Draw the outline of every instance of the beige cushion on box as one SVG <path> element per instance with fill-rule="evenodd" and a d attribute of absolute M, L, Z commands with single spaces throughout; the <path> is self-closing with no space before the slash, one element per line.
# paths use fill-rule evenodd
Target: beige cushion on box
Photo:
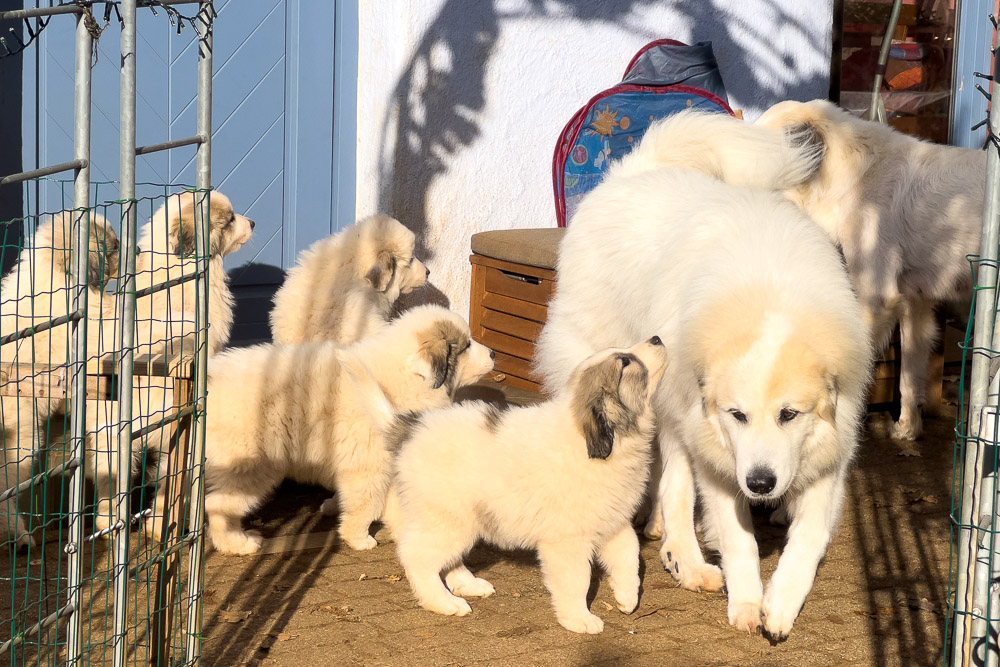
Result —
<path fill-rule="evenodd" d="M 477 233 L 471 236 L 471 248 L 473 253 L 501 260 L 554 270 L 557 262 L 559 244 L 566 230 L 565 228 L 543 228 L 541 229 L 519 229 L 490 231 Z"/>

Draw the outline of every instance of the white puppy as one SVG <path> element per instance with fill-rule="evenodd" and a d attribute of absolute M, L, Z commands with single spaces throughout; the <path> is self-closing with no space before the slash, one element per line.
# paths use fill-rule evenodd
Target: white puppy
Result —
<path fill-rule="evenodd" d="M 196 351 L 196 332 L 200 329 L 208 334 L 201 339 L 212 355 L 228 342 L 233 319 L 233 299 L 223 261 L 226 256 L 242 247 L 251 237 L 255 222 L 236 213 L 229 199 L 220 192 L 212 191 L 206 198 L 204 193 L 187 192 L 170 195 L 139 232 L 135 290 L 147 290 L 167 281 L 179 281 L 163 289 L 140 296 L 136 300 L 135 354 L 193 355 Z M 88 414 L 87 472 L 97 485 L 98 505 L 94 523 L 99 530 L 108 529 L 113 517 L 109 500 L 112 486 L 118 474 L 117 403 L 98 402 Z M 173 406 L 171 378 L 143 378 L 133 391 L 133 432 L 168 415 Z M 195 280 L 177 280 L 191 277 L 200 268 L 196 257 L 195 212 L 200 206 L 207 215 L 208 323 L 198 321 L 198 300 Z M 137 442 L 133 454 L 133 467 L 139 463 L 140 443 L 152 451 L 166 449 L 169 429 L 158 429 L 148 434 L 142 443 Z M 113 340 L 120 336 L 119 323 L 105 312 L 104 337 Z M 157 476 L 164 478 L 166 457 L 160 457 Z"/>
<path fill-rule="evenodd" d="M 14 370 L 11 377 L 23 377 L 20 388 L 28 397 L 3 396 L 0 402 L 0 421 L 4 446 L 3 491 L 31 478 L 35 452 L 44 446 L 45 429 L 41 427 L 52 415 L 63 413 L 66 407 L 66 399 L 50 397 L 51 393 L 60 391 L 55 376 L 41 373 L 47 366 L 65 364 L 69 361 L 70 327 L 64 323 L 3 344 L 0 348 L 0 359 L 5 367 L 15 364 L 32 366 L 34 376 L 26 376 Z M 19 261 L 0 283 L 0 336 L 8 336 L 68 315 L 72 309 L 73 292 L 72 267 L 72 252 L 81 217 L 79 212 L 65 211 L 54 215 L 36 228 L 30 247 L 20 252 Z M 91 212 L 89 222 L 89 252 L 87 284 L 87 318 L 99 319 L 102 312 L 113 300 L 103 292 L 107 282 L 115 276 L 118 268 L 119 240 L 113 229 L 101 215 Z M 6 515 L 9 535 L 20 543 L 27 543 L 29 539 L 15 507 L 15 497 L 0 503 L 0 514 Z M 89 355 L 97 355 L 102 327 L 92 324 L 87 331 Z"/>
<path fill-rule="evenodd" d="M 310 341 L 331 341 L 350 344 L 372 333 L 389 319 L 394 304 L 401 294 L 406 294 L 425 284 L 430 271 L 414 255 L 415 235 L 395 219 L 381 214 L 364 219 L 334 235 L 317 241 L 300 254 L 274 298 L 274 307 L 270 316 L 272 337 L 275 343 L 296 343 Z"/>
<path fill-rule="evenodd" d="M 588 610 L 586 598 L 591 579 L 591 560 L 596 556 L 607 570 L 620 611 L 631 614 L 639 602 L 639 544 L 630 520 L 640 502 L 649 468 L 654 427 L 651 399 L 668 360 L 662 344 L 657 337 L 631 348 L 606 350 L 589 357 L 574 372 L 567 387 L 550 402 L 501 412 L 491 405 L 475 401 L 428 413 L 406 422 L 397 467 L 398 510 L 391 526 L 408 580 L 421 606 L 438 613 L 464 615 L 472 611 L 462 596 L 488 596 L 495 591 L 490 583 L 471 574 L 461 560 L 480 538 L 504 548 L 536 548 L 559 623 L 573 632 L 599 633 L 604 622 Z"/>
<path fill-rule="evenodd" d="M 291 345 L 267 345 L 231 350 L 212 358 L 209 374 L 206 437 L 206 507 L 211 540 L 218 550 L 229 553 L 255 553 L 261 546 L 261 534 L 240 529 L 241 518 L 256 508 L 284 478 L 320 484 L 338 493 L 341 508 L 340 537 L 355 550 L 377 546 L 368 526 L 381 516 L 390 479 L 392 455 L 382 435 L 398 413 L 448 405 L 456 388 L 475 382 L 492 368 L 492 352 L 472 340 L 468 324 L 457 315 L 436 305 L 413 308 L 368 338 L 345 348 L 332 342 Z"/>
<path fill-rule="evenodd" d="M 539 343 L 536 365 L 550 391 L 562 387 L 576 363 L 598 349 L 658 334 L 672 357 L 656 399 L 660 449 L 664 464 L 659 490 L 664 533 L 660 557 L 673 576 L 688 589 L 715 589 L 723 584 L 718 568 L 705 562 L 694 532 L 695 477 L 704 503 L 706 536 L 721 552 L 731 624 L 752 632 L 762 624 L 773 637 L 787 635 L 805 599 L 840 515 L 847 468 L 857 445 L 859 421 L 864 412 L 872 356 L 867 329 L 838 252 L 819 227 L 777 193 L 728 185 L 700 173 L 660 167 L 662 143 L 642 141 L 582 202 L 562 242 L 558 266 L 559 281 Z M 764 594 L 748 502 L 785 503 L 791 516 L 788 543 Z"/>

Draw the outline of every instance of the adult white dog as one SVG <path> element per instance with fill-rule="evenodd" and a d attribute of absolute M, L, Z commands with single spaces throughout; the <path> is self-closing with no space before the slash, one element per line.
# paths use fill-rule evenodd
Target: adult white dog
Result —
<path fill-rule="evenodd" d="M 704 525 L 708 542 L 719 549 L 729 598 L 729 622 L 751 633 L 762 624 L 772 637 L 787 636 L 807 595 L 840 515 L 847 469 L 857 443 L 859 423 L 864 411 L 872 357 L 868 332 L 838 251 L 818 226 L 779 194 L 729 185 L 700 173 L 660 167 L 664 147 L 654 136 L 609 170 L 604 181 L 583 200 L 562 243 L 558 265 L 559 282 L 539 344 L 537 366 L 550 392 L 564 385 L 574 365 L 598 349 L 659 334 L 672 358 L 657 396 L 658 431 L 664 468 L 658 491 L 665 531 L 660 558 L 680 584 L 691 589 L 718 589 L 723 583 L 718 568 L 705 562 L 694 531 L 695 478 L 705 507 Z M 788 540 L 777 569 L 764 593 L 748 503 L 784 503 L 791 517 Z"/>
<path fill-rule="evenodd" d="M 940 303 L 967 304 L 972 292 L 971 270 L 965 255 L 978 254 L 985 194 L 985 152 L 978 150 L 940 145 L 916 139 L 877 122 L 861 119 L 823 99 L 804 103 L 789 101 L 772 106 L 752 125 L 724 115 L 685 111 L 675 122 L 661 125 L 650 140 L 659 144 L 659 164 L 699 170 L 729 183 L 778 190 L 808 213 L 840 248 L 878 351 L 886 349 L 895 325 L 900 324 L 901 344 L 900 395 L 901 413 L 892 435 L 899 439 L 915 439 L 922 433 L 921 408 L 926 398 L 930 353 L 938 333 L 934 310 Z"/>
<path fill-rule="evenodd" d="M 397 462 L 396 488 L 399 507 L 391 526 L 409 583 L 422 606 L 441 614 L 464 615 L 472 611 L 462 596 L 488 596 L 495 591 L 488 581 L 474 576 L 461 561 L 480 538 L 505 548 L 536 548 L 559 623 L 571 631 L 591 634 L 603 631 L 603 621 L 588 610 L 586 598 L 591 579 L 591 560 L 596 556 L 607 569 L 619 610 L 631 614 L 639 602 L 639 542 L 630 521 L 643 496 L 643 483 L 649 472 L 654 425 L 651 399 L 668 360 L 659 337 L 627 349 L 604 350 L 588 358 L 575 370 L 567 388 L 549 402 L 502 412 L 483 402 L 471 402 L 427 413 L 408 423 Z"/>
<path fill-rule="evenodd" d="M 65 322 L 0 346 L 0 360 L 5 364 L 29 365 L 36 374 L 23 380 L 21 387 L 39 398 L 3 396 L 0 400 L 0 415 L 4 452 L 3 491 L 31 478 L 35 453 L 45 446 L 45 422 L 53 415 L 65 412 L 66 400 L 50 396 L 59 389 L 57 376 L 42 373 L 44 367 L 61 365 L 69 362 L 70 328 Z M 39 327 L 71 313 L 73 300 L 72 255 L 77 229 L 86 214 L 65 210 L 45 220 L 35 230 L 30 246 L 21 251 L 18 262 L 0 283 L 0 336 L 8 336 L 32 327 Z M 103 310 L 114 301 L 104 293 L 105 286 L 116 274 L 118 268 L 119 240 L 113 229 L 101 215 L 91 212 L 89 216 L 89 252 L 87 284 L 87 318 L 99 319 Z M 31 540 L 15 506 L 16 496 L 0 503 L 0 514 L 6 517 L 9 535 L 20 544 L 28 544 Z M 87 330 L 89 354 L 96 355 L 101 342 L 101 326 L 92 324 Z"/>
<path fill-rule="evenodd" d="M 345 348 L 333 342 L 259 346 L 231 350 L 213 357 L 209 372 L 206 436 L 206 509 L 211 540 L 220 552 L 247 554 L 258 551 L 263 540 L 257 531 L 242 531 L 240 519 L 259 505 L 284 478 L 322 485 L 338 494 L 341 513 L 339 536 L 354 549 L 370 549 L 378 544 L 369 532 L 370 524 L 381 516 L 391 476 L 392 453 L 383 436 L 397 415 L 450 404 L 456 388 L 473 383 L 493 367 L 491 351 L 472 340 L 468 325 L 460 316 L 438 306 L 422 306 L 410 310 L 369 337 Z M 154 536 L 159 533 L 155 522 L 148 528 Z"/>
<path fill-rule="evenodd" d="M 332 236 L 321 239 L 302 252 L 274 298 L 274 307 L 270 316 L 272 338 L 275 343 L 297 343 L 311 341 L 331 341 L 350 344 L 372 333 L 389 320 L 394 305 L 401 294 L 407 294 L 425 284 L 430 270 L 414 255 L 415 235 L 396 219 L 380 214 L 362 220 Z"/>

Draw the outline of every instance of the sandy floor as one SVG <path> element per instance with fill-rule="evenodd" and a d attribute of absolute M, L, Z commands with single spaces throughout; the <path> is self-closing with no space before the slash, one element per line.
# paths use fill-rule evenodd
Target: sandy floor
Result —
<path fill-rule="evenodd" d="M 929 421 L 926 438 L 909 448 L 877 436 L 885 427 L 885 418 L 872 417 L 849 486 L 843 521 L 789 640 L 774 646 L 760 636 L 746 636 L 727 626 L 724 594 L 701 594 L 678 589 L 659 563 L 656 543 L 642 542 L 643 586 L 639 609 L 629 616 L 617 611 L 607 582 L 595 570 L 591 607 L 607 624 L 601 636 L 578 636 L 563 629 L 555 620 L 533 554 L 477 548 L 468 560 L 469 567 L 492 582 L 498 593 L 487 599 L 470 601 L 474 614 L 464 618 L 442 617 L 418 608 L 413 600 L 394 550 L 384 530 L 376 535 L 381 545 L 370 552 L 354 552 L 334 538 L 335 520 L 317 512 L 327 494 L 320 489 L 286 484 L 253 521 L 279 552 L 250 558 L 209 553 L 206 569 L 204 665 L 345 665 L 537 664 L 780 665 L 941 665 L 949 555 L 949 523 L 954 407 L 949 405 L 945 416 Z M 767 525 L 764 513 L 757 520 L 764 580 L 776 566 L 785 530 Z"/>

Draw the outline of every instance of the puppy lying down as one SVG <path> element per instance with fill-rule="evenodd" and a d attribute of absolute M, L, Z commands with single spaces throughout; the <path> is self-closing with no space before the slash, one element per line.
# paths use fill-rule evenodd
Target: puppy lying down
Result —
<path fill-rule="evenodd" d="M 619 610 L 629 614 L 637 607 L 639 590 L 639 543 L 630 521 L 641 500 L 650 466 L 654 421 L 650 401 L 668 360 L 658 336 L 628 349 L 611 349 L 594 354 L 578 366 L 565 389 L 550 402 L 500 412 L 484 402 L 468 402 L 396 423 L 408 429 L 398 455 L 390 524 L 410 586 L 422 607 L 446 615 L 466 615 L 472 610 L 463 596 L 489 596 L 495 588 L 463 566 L 462 558 L 480 538 L 503 548 L 536 548 L 559 623 L 573 632 L 597 633 L 603 631 L 603 621 L 588 610 L 586 598 L 591 580 L 591 560 L 595 555 L 607 571 Z"/>
<path fill-rule="evenodd" d="M 261 534 L 241 529 L 241 518 L 256 508 L 286 478 L 324 486 L 340 496 L 340 537 L 354 549 L 370 549 L 378 544 L 369 532 L 370 523 L 381 516 L 391 475 L 392 455 L 382 434 L 398 413 L 450 405 L 455 389 L 473 383 L 492 368 L 492 352 L 471 340 L 468 324 L 456 314 L 437 306 L 422 306 L 410 310 L 372 336 L 345 348 L 332 342 L 291 345 L 265 345 L 227 351 L 210 359 L 206 437 L 206 507 L 210 538 L 220 552 L 248 554 L 261 549 Z"/>

